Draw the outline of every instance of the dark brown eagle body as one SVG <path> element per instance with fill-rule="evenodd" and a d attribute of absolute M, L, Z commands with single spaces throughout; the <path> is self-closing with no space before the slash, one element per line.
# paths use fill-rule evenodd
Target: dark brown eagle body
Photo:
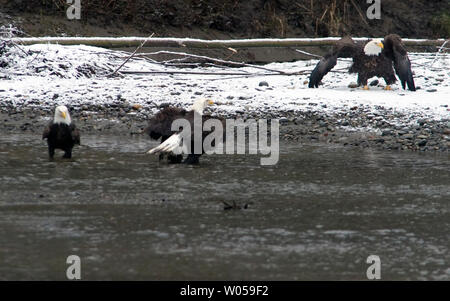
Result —
<path fill-rule="evenodd" d="M 225 121 L 223 118 L 209 115 L 201 115 L 193 110 L 189 110 L 173 107 L 166 107 L 155 115 L 149 120 L 148 127 L 143 131 L 155 140 L 161 138 L 161 144 L 173 135 L 182 131 L 173 131 L 171 128 L 173 122 L 177 119 L 185 119 L 190 123 L 191 131 L 191 152 L 183 162 L 183 155 L 168 154 L 167 158 L 170 163 L 181 163 L 194 164 L 198 163 L 201 155 L 194 153 L 194 133 L 195 127 L 194 118 L 200 118 L 202 127 L 207 120 L 212 119 L 218 119 L 222 124 L 223 131 L 225 132 Z M 203 130 L 202 131 L 202 142 L 212 131 Z M 163 159 L 163 153 L 161 153 L 159 159 Z M 202 147 L 202 155 L 205 151 Z M 225 141 L 225 134 L 224 139 Z"/>
<path fill-rule="evenodd" d="M 149 120 L 148 126 L 145 131 L 152 139 L 156 140 L 162 138 L 162 142 L 169 138 L 174 133 L 171 128 L 173 121 L 177 119 L 186 118 L 187 111 L 184 109 L 173 107 L 166 107 L 155 115 Z"/>
<path fill-rule="evenodd" d="M 60 149 L 64 151 L 64 154 L 63 158 L 71 158 L 72 154 L 72 150 L 75 144 L 80 145 L 80 135 L 78 130 L 73 122 L 69 125 L 62 123 L 55 123 L 52 121 L 43 133 L 42 139 L 47 139 L 48 149 L 50 158 L 54 158 L 55 149 Z"/>
<path fill-rule="evenodd" d="M 310 88 L 318 87 L 323 78 L 336 64 L 338 58 L 353 58 L 353 63 L 349 70 L 349 73 L 357 73 L 358 77 L 357 82 L 359 86 L 367 86 L 368 79 L 375 76 L 383 78 L 388 86 L 396 82 L 395 72 L 401 81 L 404 90 L 407 84 L 409 90 L 414 91 L 416 90 L 411 69 L 411 64 L 404 46 L 401 39 L 398 35 L 392 34 L 385 37 L 382 43 L 384 47 L 379 55 L 367 55 L 364 50 L 366 43 L 355 42 L 349 37 L 345 37 L 336 42 L 333 51 L 320 60 L 311 74 L 309 84 Z"/>
<path fill-rule="evenodd" d="M 382 55 L 378 56 L 372 56 L 362 55 L 355 58 L 352 65 L 349 70 L 349 73 L 354 73 L 358 74 L 357 82 L 358 86 L 366 86 L 369 78 L 375 77 L 379 77 L 384 79 L 387 85 L 395 84 L 396 80 L 394 71 L 392 68 L 392 61 Z"/>

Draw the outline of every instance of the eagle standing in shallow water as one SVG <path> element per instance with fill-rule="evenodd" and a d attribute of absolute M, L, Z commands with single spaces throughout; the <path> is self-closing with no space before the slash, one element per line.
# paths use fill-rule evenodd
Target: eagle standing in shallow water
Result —
<path fill-rule="evenodd" d="M 72 150 L 75 144 L 80 145 L 80 135 L 78 130 L 75 125 L 71 120 L 70 115 L 66 106 L 58 106 L 55 110 L 54 119 L 50 123 L 45 129 L 43 133 L 42 139 L 47 139 L 48 148 L 50 160 L 54 158 L 55 149 L 60 149 L 64 151 L 64 155 L 63 158 L 72 158 Z"/>
<path fill-rule="evenodd" d="M 176 163 L 197 164 L 201 155 L 206 150 L 202 148 L 202 152 L 199 154 L 194 153 L 194 131 L 195 127 L 194 122 L 194 118 L 198 118 L 201 120 L 202 128 L 202 142 L 211 132 L 211 131 L 203 129 L 203 124 L 209 119 L 217 119 L 222 125 L 222 129 L 225 130 L 224 119 L 220 117 L 211 117 L 213 116 L 203 114 L 204 109 L 209 105 L 213 104 L 212 100 L 205 99 L 201 99 L 194 102 L 192 106 L 191 110 L 187 110 L 175 107 L 166 107 L 149 120 L 148 127 L 143 131 L 146 133 L 154 140 L 161 138 L 161 144 L 147 152 L 149 154 L 160 154 L 160 161 L 166 153 L 167 154 L 169 163 Z M 183 162 L 182 148 L 180 145 L 182 141 L 181 133 L 172 130 L 172 123 L 178 119 L 185 119 L 191 124 L 191 153 L 188 153 L 187 157 Z"/>
<path fill-rule="evenodd" d="M 390 85 L 396 82 L 395 72 L 397 74 L 404 90 L 407 86 L 409 90 L 414 91 L 416 90 L 411 69 L 411 64 L 406 50 L 400 37 L 395 34 L 390 34 L 385 37 L 383 41 L 376 39 L 370 41 L 365 44 L 355 42 L 349 37 L 345 37 L 336 42 L 333 51 L 320 60 L 310 76 L 309 84 L 309 88 L 317 88 L 322 78 L 336 65 L 338 57 L 349 58 L 353 58 L 353 63 L 349 70 L 349 73 L 357 73 L 358 77 L 357 82 L 359 86 L 363 86 L 365 90 L 369 89 L 367 83 L 368 79 L 375 76 L 384 78 L 386 85 L 386 90 L 391 90 Z"/>

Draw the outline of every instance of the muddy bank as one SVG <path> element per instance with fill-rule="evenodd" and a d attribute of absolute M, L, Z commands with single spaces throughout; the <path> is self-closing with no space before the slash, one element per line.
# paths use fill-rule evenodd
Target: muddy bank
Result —
<path fill-rule="evenodd" d="M 410 151 L 435 152 L 449 152 L 450 144 L 450 122 L 445 123 L 422 119 L 415 126 L 394 126 L 385 121 L 392 113 L 388 112 L 377 115 L 368 111 L 363 107 L 355 107 L 347 114 L 321 114 L 317 112 L 305 112 L 300 114 L 291 112 L 265 113 L 256 112 L 250 113 L 220 115 L 227 118 L 258 119 L 278 119 L 280 123 L 280 139 L 294 143 L 318 142 L 336 144 L 352 147 Z M 104 108 L 85 106 L 72 109 L 72 118 L 79 128 L 82 134 L 98 135 L 109 134 L 117 135 L 118 140 L 121 136 L 138 135 L 144 135 L 143 130 L 152 114 L 147 109 L 128 107 Z M 15 109 L 2 107 L 0 111 L 0 133 L 6 133 L 19 132 L 36 134 L 36 139 L 40 139 L 41 133 L 53 114 L 52 110 L 44 109 Z"/>
<path fill-rule="evenodd" d="M 448 100 L 450 93 L 448 57 L 444 54 L 439 57 L 422 53 L 410 54 L 418 90 L 414 92 L 401 90 L 400 85 L 393 85 L 391 91 L 385 91 L 382 80 L 372 80 L 369 92 L 350 85 L 355 79 L 354 75 L 343 72 L 328 73 L 320 89 L 308 89 L 308 71 L 315 67 L 316 60 L 269 64 L 264 66 L 273 72 L 303 70 L 304 75 L 289 76 L 260 73 L 260 66 L 233 68 L 233 71 L 246 76 L 227 76 L 214 74 L 226 71 L 221 66 L 207 67 L 200 66 L 193 69 L 197 74 L 169 74 L 180 71 L 178 67 L 169 67 L 144 60 L 129 60 L 122 70 L 153 70 L 161 73 L 147 76 L 138 74 L 111 78 L 107 74 L 122 64 L 121 52 L 83 46 L 35 45 L 22 47 L 30 56 L 15 48 L 8 49 L 5 66 L 0 74 L 3 79 L 0 88 L 0 131 L 22 131 L 35 133 L 38 139 L 47 122 L 51 119 L 55 106 L 63 104 L 69 107 L 74 118 L 83 133 L 110 133 L 120 136 L 141 133 L 148 119 L 166 105 L 188 108 L 197 98 L 212 98 L 215 104 L 207 109 L 207 113 L 228 118 L 279 119 L 281 124 L 281 139 L 299 142 L 316 141 L 348 145 L 396 150 L 429 151 L 448 152 L 450 140 L 450 110 Z M 349 60 L 340 60 L 335 68 L 344 70 L 348 68 Z"/>

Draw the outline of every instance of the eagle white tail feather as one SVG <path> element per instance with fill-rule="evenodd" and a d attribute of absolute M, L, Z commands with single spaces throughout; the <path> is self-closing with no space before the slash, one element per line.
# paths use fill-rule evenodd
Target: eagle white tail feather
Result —
<path fill-rule="evenodd" d="M 180 154 L 182 153 L 182 149 L 180 146 L 180 144 L 182 140 L 181 136 L 178 134 L 174 134 L 171 136 L 166 140 L 158 146 L 149 150 L 147 153 L 148 154 L 164 153 L 168 153 L 172 152 L 176 154 Z"/>

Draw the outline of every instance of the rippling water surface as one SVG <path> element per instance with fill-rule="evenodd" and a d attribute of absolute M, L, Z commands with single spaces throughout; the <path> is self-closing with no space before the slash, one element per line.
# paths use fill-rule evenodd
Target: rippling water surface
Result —
<path fill-rule="evenodd" d="M 446 154 L 434 154 L 364 151 L 328 145 L 282 144 L 279 164 L 275 166 L 259 166 L 260 156 L 226 155 L 203 156 L 199 166 L 169 165 L 142 153 L 152 145 L 145 137 L 83 136 L 83 147 L 75 148 L 73 160 L 48 161 L 45 142 L 34 135 L 3 135 L 0 139 L 0 279 L 65 279 L 67 256 L 74 254 L 81 257 L 83 280 L 111 279 L 119 280 L 366 280 L 367 257 L 373 254 L 381 257 L 382 279 L 427 279 L 450 280 L 450 206 L 450 157 Z M 239 210 L 224 210 L 223 201 L 247 208 Z"/>

